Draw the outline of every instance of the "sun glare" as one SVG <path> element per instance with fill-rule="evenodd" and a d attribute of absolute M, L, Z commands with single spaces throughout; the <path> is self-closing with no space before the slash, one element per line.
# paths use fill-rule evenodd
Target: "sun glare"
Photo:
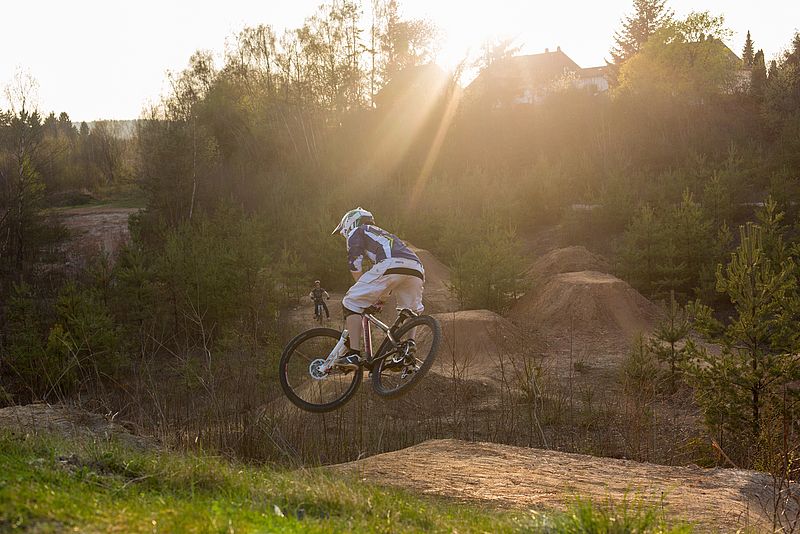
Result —
<path fill-rule="evenodd" d="M 474 5 L 469 2 L 465 8 L 459 8 L 458 15 L 454 16 L 452 7 L 447 15 L 438 16 L 435 21 L 441 30 L 441 47 L 436 61 L 444 68 L 453 69 L 464 61 L 471 62 L 479 56 L 483 44 L 494 39 L 515 37 L 519 32 L 515 30 L 513 21 L 501 15 L 503 10 L 496 9 L 489 4 Z"/>

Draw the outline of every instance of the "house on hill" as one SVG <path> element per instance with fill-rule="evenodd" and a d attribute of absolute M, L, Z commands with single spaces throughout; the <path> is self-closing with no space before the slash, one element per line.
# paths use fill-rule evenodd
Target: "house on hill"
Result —
<path fill-rule="evenodd" d="M 469 99 L 490 101 L 492 107 L 503 107 L 511 105 L 529 105 L 538 103 L 552 92 L 569 87 L 588 90 L 595 94 L 607 91 L 610 86 L 605 76 L 605 67 L 582 68 L 558 47 L 554 52 L 546 49 L 544 53 L 509 57 L 495 62 L 481 72 L 478 76 L 465 90 L 465 94 Z"/>
<path fill-rule="evenodd" d="M 606 76 L 607 66 L 596 66 L 598 67 L 581 68 L 576 74 L 573 84 L 575 88 L 583 88 L 588 90 L 595 94 L 605 92 L 609 90 L 609 82 Z"/>

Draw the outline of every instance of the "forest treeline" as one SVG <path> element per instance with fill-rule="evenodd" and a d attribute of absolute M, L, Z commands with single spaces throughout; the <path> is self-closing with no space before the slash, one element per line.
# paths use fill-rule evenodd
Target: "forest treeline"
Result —
<path fill-rule="evenodd" d="M 174 356 L 207 358 L 229 346 L 258 355 L 276 348 L 279 309 L 298 298 L 315 278 L 332 290 L 348 287 L 343 242 L 328 235 L 343 211 L 360 204 L 372 211 L 378 224 L 437 254 L 452 270 L 453 290 L 465 307 L 503 310 L 525 289 L 526 243 L 538 230 L 559 225 L 572 243 L 584 243 L 615 259 L 616 272 L 650 298 L 673 296 L 709 325 L 718 318 L 702 305 L 734 313 L 739 303 L 720 269 L 743 242 L 759 244 L 759 256 L 792 281 L 780 294 L 796 300 L 797 222 L 800 176 L 800 35 L 787 36 L 787 50 L 768 65 L 749 33 L 739 61 L 722 42 L 731 35 L 721 18 L 698 12 L 678 20 L 663 1 L 637 2 L 616 33 L 608 71 L 613 87 L 603 94 L 575 87 L 567 77 L 552 80 L 545 97 L 535 105 L 515 105 L 502 84 L 479 94 L 461 88 L 459 75 L 470 63 L 448 74 L 434 66 L 438 32 L 428 21 L 402 19 L 396 0 L 376 0 L 367 5 L 357 1 L 325 3 L 299 27 L 279 35 L 268 25 L 243 28 L 229 45 L 220 65 L 209 52 L 195 52 L 184 71 L 169 76 L 171 91 L 142 117 L 132 140 L 115 135 L 110 126 L 73 126 L 67 114 L 42 116 L 21 98 L 0 116 L 0 352 L 7 402 L 63 397 L 116 384 L 137 358 Z M 52 210 L 83 190 L 101 192 L 109 188 L 136 189 L 145 197 L 145 208 L 130 219 L 132 240 L 113 258 L 100 258 L 77 276 L 60 268 L 63 235 Z M 484 73 L 516 52 L 509 42 L 488 43 L 476 64 Z M 765 383 L 758 407 L 796 372 L 793 367 Z M 769 250 L 760 235 L 741 238 L 738 228 L 750 220 L 769 235 Z M 786 335 L 769 355 L 798 349 Z M 784 308 L 774 303 L 767 313 L 779 316 Z M 787 314 L 773 328 L 785 331 Z"/>

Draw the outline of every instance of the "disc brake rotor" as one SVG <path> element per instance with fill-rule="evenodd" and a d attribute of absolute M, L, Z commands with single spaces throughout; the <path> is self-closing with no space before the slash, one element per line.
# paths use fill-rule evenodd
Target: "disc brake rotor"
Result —
<path fill-rule="evenodd" d="M 325 359 L 314 359 L 309 366 L 309 373 L 312 378 L 316 380 L 322 380 L 327 378 L 328 374 L 320 369 L 325 362 Z"/>

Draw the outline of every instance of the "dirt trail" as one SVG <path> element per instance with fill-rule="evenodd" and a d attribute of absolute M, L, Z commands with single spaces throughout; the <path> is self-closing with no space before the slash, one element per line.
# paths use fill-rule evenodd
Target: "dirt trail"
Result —
<path fill-rule="evenodd" d="M 428 441 L 413 447 L 331 467 L 331 469 L 355 472 L 363 480 L 407 489 L 413 491 L 465 500 L 482 501 L 514 508 L 564 509 L 577 495 L 601 504 L 609 500 L 640 499 L 664 508 L 668 516 L 694 522 L 704 531 L 733 531 L 749 526 L 759 532 L 771 528 L 768 512 L 772 494 L 772 479 L 766 474 L 743 470 L 661 466 L 652 464 L 487 443 L 475 443 L 449 439 Z"/>

